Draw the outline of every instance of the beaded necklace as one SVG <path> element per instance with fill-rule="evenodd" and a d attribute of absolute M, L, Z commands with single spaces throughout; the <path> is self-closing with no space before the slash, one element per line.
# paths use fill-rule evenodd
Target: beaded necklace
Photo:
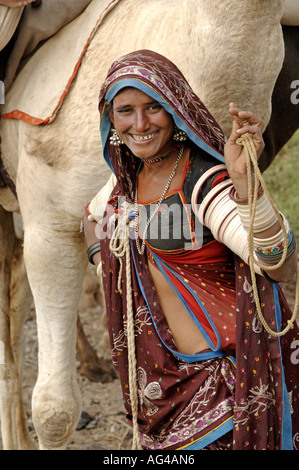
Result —
<path fill-rule="evenodd" d="M 178 167 L 180 161 L 184 151 L 184 146 L 182 146 L 175 163 L 172 171 L 169 177 L 165 187 L 157 204 L 155 210 L 147 221 L 144 231 L 143 230 L 142 242 L 141 247 L 139 242 L 138 225 L 139 220 L 138 199 L 138 189 L 137 185 L 138 175 L 141 168 L 142 163 L 141 161 L 137 171 L 136 178 L 136 185 L 134 201 L 134 213 L 135 217 L 134 226 L 134 232 L 136 245 L 138 253 L 142 255 L 144 254 L 145 246 L 145 242 L 147 231 L 151 222 L 157 213 L 168 190 L 172 180 L 174 177 Z"/>
<path fill-rule="evenodd" d="M 164 156 L 160 156 L 155 158 L 147 159 L 140 158 L 143 163 L 147 163 L 152 164 L 160 162 L 169 158 L 177 149 L 181 148 L 181 145 L 175 145 L 171 151 L 169 152 Z"/>

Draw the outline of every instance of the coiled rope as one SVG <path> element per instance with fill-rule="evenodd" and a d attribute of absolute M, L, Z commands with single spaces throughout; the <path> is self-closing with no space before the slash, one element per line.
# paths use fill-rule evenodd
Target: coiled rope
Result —
<path fill-rule="evenodd" d="M 249 257 L 249 262 L 252 280 L 253 293 L 259 318 L 266 331 L 272 336 L 277 337 L 285 335 L 288 331 L 294 327 L 298 311 L 299 295 L 299 265 L 297 262 L 297 273 L 294 310 L 291 319 L 287 321 L 287 326 L 280 332 L 274 331 L 270 328 L 263 316 L 258 293 L 254 265 L 255 264 L 266 271 L 275 270 L 282 266 L 286 258 L 288 241 L 287 234 L 282 218 L 275 205 L 269 193 L 258 166 L 257 155 L 252 136 L 248 132 L 236 140 L 237 144 L 244 147 L 246 155 L 246 160 L 248 183 L 248 194 L 250 221 L 248 235 Z M 254 235 L 253 230 L 253 226 L 258 195 L 258 189 L 260 183 L 277 217 L 284 235 L 284 244 L 282 257 L 278 263 L 274 265 L 265 265 L 259 262 L 254 256 L 254 245 L 253 241 Z M 252 178 L 252 168 L 254 171 L 254 182 Z"/>
<path fill-rule="evenodd" d="M 128 356 L 129 390 L 131 404 L 132 414 L 133 433 L 132 448 L 134 450 L 141 450 L 142 448 L 138 427 L 138 399 L 137 376 L 137 367 L 135 341 L 134 320 L 134 316 L 132 294 L 131 269 L 130 254 L 130 242 L 128 230 L 128 225 L 130 221 L 127 209 L 126 211 L 125 235 L 121 231 L 122 227 L 118 220 L 109 245 L 110 250 L 119 260 L 120 264 L 118 278 L 118 290 L 122 295 L 122 261 L 125 256 L 126 268 L 126 294 L 127 316 L 127 334 Z"/>

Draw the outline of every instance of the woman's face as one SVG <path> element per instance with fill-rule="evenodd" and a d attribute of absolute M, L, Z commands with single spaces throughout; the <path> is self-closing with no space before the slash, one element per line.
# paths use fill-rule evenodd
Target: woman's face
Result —
<path fill-rule="evenodd" d="M 113 101 L 113 110 L 110 117 L 116 130 L 123 141 L 135 156 L 144 159 L 164 155 L 173 148 L 174 143 L 172 138 L 174 127 L 172 118 L 159 103 L 138 89 L 132 88 L 126 88 L 117 94 Z"/>

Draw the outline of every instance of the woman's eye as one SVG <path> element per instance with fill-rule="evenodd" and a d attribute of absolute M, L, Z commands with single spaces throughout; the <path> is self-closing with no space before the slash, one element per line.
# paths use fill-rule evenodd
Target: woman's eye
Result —
<path fill-rule="evenodd" d="M 162 106 L 161 105 L 157 103 L 158 104 L 154 104 L 149 107 L 149 110 L 156 112 L 160 110 Z"/>

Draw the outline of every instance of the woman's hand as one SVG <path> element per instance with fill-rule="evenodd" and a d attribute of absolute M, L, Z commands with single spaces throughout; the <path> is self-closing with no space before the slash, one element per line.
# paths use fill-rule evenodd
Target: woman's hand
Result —
<path fill-rule="evenodd" d="M 262 135 L 263 127 L 262 121 L 252 112 L 240 110 L 234 103 L 230 103 L 229 108 L 229 113 L 234 117 L 233 121 L 231 134 L 225 145 L 224 152 L 226 166 L 239 197 L 243 198 L 248 196 L 247 178 L 246 155 L 244 147 L 237 144 L 236 142 L 239 137 L 247 133 L 252 135 L 257 154 L 257 158 L 259 158 L 264 148 L 264 143 Z"/>

